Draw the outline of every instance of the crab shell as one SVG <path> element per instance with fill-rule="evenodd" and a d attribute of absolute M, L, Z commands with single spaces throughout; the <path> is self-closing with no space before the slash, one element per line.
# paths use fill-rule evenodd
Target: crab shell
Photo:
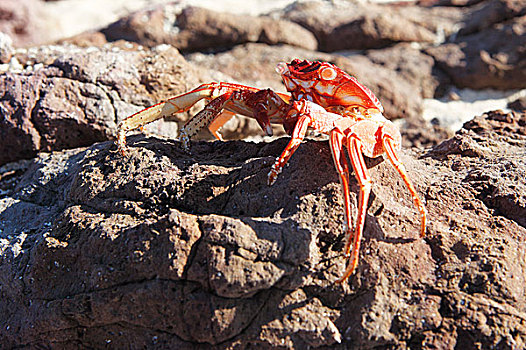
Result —
<path fill-rule="evenodd" d="M 334 65 L 327 62 L 313 61 L 295 59 L 289 63 L 282 62 L 278 64 L 277 71 L 281 74 L 284 84 L 294 100 L 306 99 L 316 103 L 329 110 L 340 114 L 344 114 L 354 109 L 358 109 L 366 111 L 372 110 L 376 110 L 383 114 L 384 109 L 379 100 L 372 91 L 357 81 L 357 79 Z"/>

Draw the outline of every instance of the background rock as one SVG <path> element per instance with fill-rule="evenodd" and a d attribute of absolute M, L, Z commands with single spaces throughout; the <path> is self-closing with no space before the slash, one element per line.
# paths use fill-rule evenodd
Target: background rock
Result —
<path fill-rule="evenodd" d="M 285 10 L 282 17 L 297 23 L 312 31 L 318 40 L 320 50 L 329 52 L 342 50 L 382 48 L 400 42 L 420 42 L 431 43 L 441 40 L 438 33 L 445 30 L 447 34 L 451 34 L 450 29 L 461 20 L 461 11 L 454 9 L 441 9 L 423 8 L 414 6 L 380 5 L 372 3 L 346 2 L 339 2 L 335 3 L 314 1 L 307 2 L 296 2 Z"/>
<path fill-rule="evenodd" d="M 449 43 L 433 48 L 426 51 L 433 56 L 438 66 L 447 73 L 456 86 L 476 89 L 489 88 L 505 89 L 524 88 L 526 76 L 526 38 L 525 34 L 526 28 L 526 15 L 494 26 L 477 33 L 460 37 L 453 43 Z"/>
<path fill-rule="evenodd" d="M 4 33 L 0 32 L 0 64 L 2 63 L 4 64 L 9 62 L 14 52 L 13 44 L 12 40 L 10 36 Z"/>
<path fill-rule="evenodd" d="M 37 25 L 39 11 L 41 7 L 41 2 L 37 0 L 3 0 L 0 4 L 0 32 L 9 35 L 17 46 L 23 46 L 35 41 L 39 41 L 42 33 L 38 33 L 38 23 Z"/>
<path fill-rule="evenodd" d="M 281 44 L 288 44 L 309 49 L 316 49 L 317 43 L 313 34 L 294 23 L 282 20 L 275 20 L 268 17 L 259 17 L 221 13 L 197 7 L 187 7 L 181 10 L 178 5 L 174 4 L 148 11 L 139 11 L 112 24 L 101 31 L 109 41 L 123 39 L 151 47 L 161 44 L 170 44 L 184 52 L 227 48 L 239 44 L 251 42 L 260 42 L 272 45 Z"/>
<path fill-rule="evenodd" d="M 526 6 L 519 1 L 509 0 L 490 0 L 481 2 L 478 6 L 475 6 L 468 16 L 459 32 L 460 35 L 466 35 L 485 30 L 490 28 L 495 24 L 509 20 L 515 17 L 518 17 L 526 15 Z"/>

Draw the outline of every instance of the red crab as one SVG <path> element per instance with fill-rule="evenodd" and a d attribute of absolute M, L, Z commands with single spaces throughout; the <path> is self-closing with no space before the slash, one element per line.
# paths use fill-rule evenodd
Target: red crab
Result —
<path fill-rule="evenodd" d="M 374 94 L 354 78 L 330 63 L 294 59 L 291 63 L 280 63 L 277 68 L 290 95 L 277 93 L 269 89 L 264 90 L 242 85 L 223 83 L 204 84 L 193 90 L 141 111 L 119 123 L 118 142 L 119 151 L 125 153 L 125 133 L 160 118 L 187 110 L 199 100 L 204 98 L 210 101 L 203 110 L 189 120 L 181 130 L 180 138 L 186 148 L 191 136 L 206 125 L 218 139 L 217 130 L 235 113 L 255 118 L 268 135 L 272 134 L 270 123 L 280 123 L 292 137 L 288 145 L 272 167 L 267 182 L 272 185 L 288 160 L 301 143 L 309 127 L 328 135 L 333 159 L 340 178 L 343 193 L 346 222 L 344 228 L 347 238 L 345 253 L 350 259 L 344 274 L 337 282 L 343 282 L 352 274 L 358 263 L 360 242 L 364 227 L 367 205 L 372 182 L 362 154 L 372 158 L 385 154 L 401 176 L 409 190 L 421 216 L 420 236 L 425 234 L 427 213 L 397 154 L 401 146 L 401 136 L 397 127 L 383 116 L 383 107 Z M 351 229 L 351 211 L 349 187 L 349 168 L 344 148 L 348 150 L 350 161 L 360 188 L 357 219 L 353 233 Z"/>

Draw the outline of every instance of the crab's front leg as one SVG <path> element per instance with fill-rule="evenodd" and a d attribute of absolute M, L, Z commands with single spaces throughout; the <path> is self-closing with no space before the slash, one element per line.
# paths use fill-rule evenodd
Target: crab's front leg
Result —
<path fill-rule="evenodd" d="M 124 154 L 126 149 L 126 132 L 139 128 L 140 128 L 149 123 L 168 116 L 185 111 L 192 107 L 195 103 L 204 98 L 210 97 L 216 88 L 216 83 L 204 84 L 193 90 L 187 93 L 182 94 L 154 105 L 138 112 L 126 118 L 119 123 L 117 129 L 117 144 L 119 152 Z"/>
<path fill-rule="evenodd" d="M 276 160 L 271 169 L 268 175 L 268 185 L 274 184 L 278 176 L 281 172 L 283 167 L 287 162 L 300 145 L 304 138 L 310 122 L 310 116 L 303 114 L 298 119 L 290 140 L 288 144 L 280 156 Z"/>

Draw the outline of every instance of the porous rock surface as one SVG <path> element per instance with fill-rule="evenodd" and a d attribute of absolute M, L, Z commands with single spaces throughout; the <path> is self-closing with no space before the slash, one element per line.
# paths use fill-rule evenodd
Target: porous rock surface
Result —
<path fill-rule="evenodd" d="M 115 135 L 117 123 L 126 117 L 154 103 L 191 89 L 204 79 L 196 68 L 187 63 L 177 50 L 169 46 L 159 46 L 151 50 L 133 50 L 116 46 L 108 46 L 101 48 L 82 48 L 70 45 L 60 46 L 44 46 L 19 51 L 15 57 L 20 67 L 0 74 L 0 89 L 2 96 L 0 103 L 2 118 L 0 125 L 0 164 L 33 157 L 40 151 L 58 150 L 90 145 L 95 142 L 109 139 Z"/>
<path fill-rule="evenodd" d="M 266 16 L 260 17 L 225 13 L 192 6 L 181 8 L 176 2 L 150 10 L 139 11 L 121 19 L 101 30 L 108 41 L 124 39 L 152 47 L 162 43 L 171 45 L 184 52 L 215 49 L 222 49 L 245 43 L 254 42 L 266 43 L 270 45 L 287 44 L 309 49 L 317 49 L 317 41 L 312 33 L 299 25 L 290 21 L 275 19 Z"/>
<path fill-rule="evenodd" d="M 1 168 L 0 237 L 0 342 L 9 348 L 197 348 L 236 349 L 280 347 L 290 349 L 323 348 L 389 349 L 420 348 L 523 348 L 526 344 L 526 221 L 526 155 L 526 114 L 495 111 L 470 120 L 456 135 L 423 154 L 402 150 L 401 157 L 430 214 L 426 238 L 418 238 L 418 216 L 403 182 L 388 162 L 368 162 L 374 183 L 357 272 L 341 285 L 334 283 L 344 269 L 342 225 L 343 209 L 338 179 L 326 141 L 304 141 L 272 188 L 265 184 L 270 165 L 288 141 L 282 138 L 270 143 L 226 142 L 193 142 L 191 154 L 183 152 L 177 141 L 131 136 L 129 154 L 121 156 L 110 141 L 88 147 L 40 155 L 31 161 L 12 163 Z M 357 183 L 351 179 L 352 205 L 356 210 Z"/>
<path fill-rule="evenodd" d="M 433 0 L 410 4 L 365 5 L 358 2 L 303 1 L 265 16 L 237 16 L 170 4 L 132 14 L 101 31 L 93 31 L 62 41 L 62 45 L 19 48 L 39 40 L 34 13 L 12 0 L 0 4 L 0 28 L 10 36 L 0 35 L 0 348 L 92 348 L 262 349 L 271 348 L 300 349 L 517 349 L 526 348 L 526 117 L 521 98 L 509 106 L 518 112 L 492 111 L 474 118 L 452 137 L 441 125 L 431 125 L 421 118 L 422 99 L 440 95 L 452 87 L 524 88 L 524 2 L 509 0 Z M 120 156 L 111 140 L 122 117 L 209 81 L 229 81 L 284 91 L 274 65 L 294 58 L 319 59 L 336 63 L 371 88 L 384 104 L 387 118 L 399 118 L 405 146 L 434 147 L 427 150 L 403 150 L 400 155 L 429 212 L 427 237 L 418 238 L 419 216 L 401 179 L 388 162 L 368 159 L 373 185 L 357 272 L 342 285 L 334 283 L 345 269 L 342 196 L 327 141 L 304 141 L 272 188 L 266 185 L 267 173 L 289 139 L 256 144 L 248 142 L 193 142 L 191 153 L 183 152 L 177 140 L 131 135 L 127 156 Z M 234 119 L 221 130 L 226 139 L 262 134 L 254 120 Z M 148 126 L 148 133 L 175 136 L 187 113 Z M 356 211 L 358 184 L 351 178 L 352 208 Z M 188 53 L 184 57 L 169 43 Z"/>

